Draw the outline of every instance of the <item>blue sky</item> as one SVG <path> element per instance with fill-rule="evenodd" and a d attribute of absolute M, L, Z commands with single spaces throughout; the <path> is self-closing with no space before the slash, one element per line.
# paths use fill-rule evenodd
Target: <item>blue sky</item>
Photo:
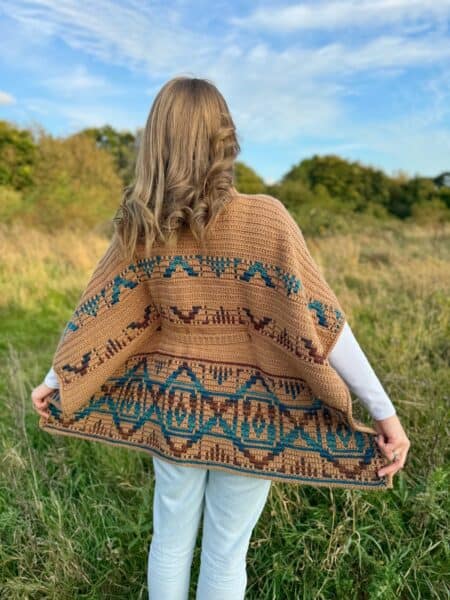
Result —
<path fill-rule="evenodd" d="M 432 176 L 450 168 L 450 0 L 322 0 L 295 2 L 269 1 L 167 1 L 3 0 L 0 5 L 0 117 L 24 127 L 38 122 L 54 135 L 64 136 L 87 126 L 99 126 L 108 123 L 118 129 L 134 130 L 144 125 L 156 92 L 171 76 L 184 75 L 209 78 L 218 87 L 226 99 L 236 124 L 242 151 L 238 158 L 252 167 L 269 183 L 278 180 L 291 166 L 312 155 L 331 153 L 394 173 L 402 169 L 406 174 Z"/>

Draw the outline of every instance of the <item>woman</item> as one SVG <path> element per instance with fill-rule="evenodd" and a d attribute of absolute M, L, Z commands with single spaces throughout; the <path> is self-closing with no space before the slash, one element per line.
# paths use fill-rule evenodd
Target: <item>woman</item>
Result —
<path fill-rule="evenodd" d="M 240 150 L 228 105 L 216 87 L 207 80 L 178 76 L 164 85 L 155 99 L 141 140 L 134 183 L 125 190 L 113 240 L 97 266 L 61 338 L 46 380 L 31 392 L 34 407 L 41 416 L 40 427 L 51 433 L 60 433 L 146 451 L 152 455 L 154 470 L 153 534 L 148 556 L 148 584 L 150 600 L 179 600 L 188 598 L 191 564 L 200 520 L 203 514 L 202 552 L 197 600 L 244 598 L 247 583 L 246 556 L 251 535 L 266 503 L 272 481 L 380 490 L 392 487 L 392 476 L 404 466 L 410 444 L 393 406 L 352 333 L 343 310 L 309 252 L 300 229 L 280 201 L 270 196 L 240 194 L 233 185 L 234 162 Z M 353 418 L 349 389 L 355 392 L 374 418 L 377 431 Z M 393 462 L 385 466 L 382 456 Z"/>

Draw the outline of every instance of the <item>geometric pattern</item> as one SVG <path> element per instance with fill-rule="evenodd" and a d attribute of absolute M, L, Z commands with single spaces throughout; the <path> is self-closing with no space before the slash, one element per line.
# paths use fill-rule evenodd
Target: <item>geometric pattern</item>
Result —
<path fill-rule="evenodd" d="M 315 298 L 307 298 L 303 285 L 299 277 L 275 264 L 242 257 L 230 257 L 199 253 L 193 254 L 158 255 L 141 259 L 129 264 L 114 275 L 95 293 L 83 298 L 72 315 L 61 337 L 65 339 L 100 317 L 108 316 L 111 308 L 121 303 L 127 303 L 134 292 L 143 286 L 148 286 L 151 280 L 183 280 L 183 285 L 189 285 L 187 279 L 200 277 L 204 280 L 238 281 L 255 287 L 272 288 L 279 291 L 293 302 L 296 311 L 296 303 L 304 303 L 313 316 L 318 331 L 331 336 L 337 333 L 344 323 L 344 316 L 338 308 L 324 303 Z M 62 367 L 65 384 L 71 384 L 93 371 L 100 365 L 117 354 L 139 336 L 156 320 L 195 327 L 206 324 L 222 325 L 232 329 L 233 325 L 246 326 L 249 332 L 253 331 L 271 340 L 303 361 L 312 363 L 323 364 L 324 358 L 319 350 L 308 337 L 280 325 L 272 315 L 257 314 L 251 305 L 212 306 L 199 303 L 181 308 L 174 304 L 156 304 L 152 302 L 144 307 L 141 315 L 127 323 L 120 333 L 100 341 L 94 338 L 92 347 L 88 349 L 73 363 L 67 362 Z"/>
<path fill-rule="evenodd" d="M 258 287 L 268 287 L 282 291 L 287 297 L 300 300 L 299 292 L 304 288 L 299 278 L 276 265 L 242 257 L 228 257 L 200 254 L 184 255 L 158 255 L 131 263 L 111 280 L 105 284 L 99 292 L 83 301 L 77 309 L 66 327 L 66 334 L 79 329 L 84 323 L 96 318 L 116 304 L 125 300 L 135 288 L 148 282 L 153 278 L 173 279 L 191 277 L 207 279 L 246 282 Z M 312 300 L 307 307 L 316 314 L 321 326 L 327 327 L 327 318 L 324 307 L 318 300 Z M 339 310 L 336 317 L 340 316 Z"/>
<path fill-rule="evenodd" d="M 45 421 L 41 418 L 39 425 L 44 430 L 144 451 L 170 461 L 188 466 L 210 466 L 247 475 L 294 483 L 333 487 L 372 489 L 392 487 L 392 483 L 376 473 L 385 461 L 372 434 L 353 430 L 349 427 L 343 414 L 313 397 L 307 384 L 300 378 L 275 375 L 247 364 L 217 362 L 185 356 L 177 356 L 159 351 L 137 354 L 128 359 L 121 372 L 114 373 L 80 410 L 67 419 L 63 418 L 59 405 L 59 389 L 50 394 L 50 417 Z"/>
<path fill-rule="evenodd" d="M 325 360 L 321 354 L 308 338 L 280 326 L 272 316 L 256 315 L 250 306 L 236 306 L 230 309 L 224 306 L 214 307 L 199 304 L 181 310 L 175 305 L 157 305 L 152 303 L 146 306 L 140 319 L 130 321 L 118 336 L 109 338 L 101 344 L 94 345 L 84 353 L 76 364 L 66 363 L 62 368 L 64 372 L 64 379 L 66 383 L 72 382 L 76 379 L 84 376 L 91 370 L 113 356 L 139 335 L 154 322 L 182 324 L 190 324 L 194 326 L 207 324 L 218 325 L 223 325 L 232 331 L 234 326 L 241 331 L 245 325 L 247 331 L 256 333 L 270 339 L 279 346 L 289 351 L 303 361 L 322 364 Z M 318 328 L 328 329 L 330 333 L 339 329 L 343 323 L 342 313 L 337 309 L 325 306 L 317 302 L 310 302 L 319 315 Z"/>

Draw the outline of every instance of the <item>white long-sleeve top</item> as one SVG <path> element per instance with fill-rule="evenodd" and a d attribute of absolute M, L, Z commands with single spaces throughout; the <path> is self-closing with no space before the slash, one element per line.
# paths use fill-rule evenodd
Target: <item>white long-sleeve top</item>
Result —
<path fill-rule="evenodd" d="M 352 329 L 346 321 L 342 332 L 329 356 L 329 361 L 331 365 L 345 382 L 349 388 L 357 397 L 375 420 L 385 419 L 397 413 L 394 406 L 354 335 Z"/>
<path fill-rule="evenodd" d="M 346 320 L 343 330 L 329 356 L 330 365 L 335 369 L 351 390 L 367 409 L 371 416 L 376 420 L 384 419 L 396 414 L 396 410 L 355 337 L 350 326 Z M 59 383 L 55 372 L 51 366 L 44 380 L 45 384 L 52 388 L 59 388 Z"/>

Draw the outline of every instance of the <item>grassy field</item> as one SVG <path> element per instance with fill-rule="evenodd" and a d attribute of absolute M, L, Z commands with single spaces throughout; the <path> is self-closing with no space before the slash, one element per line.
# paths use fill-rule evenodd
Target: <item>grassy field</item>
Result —
<path fill-rule="evenodd" d="M 391 397 L 412 444 L 406 468 L 394 479 L 395 488 L 384 493 L 273 483 L 267 505 L 254 532 L 248 555 L 248 600 L 290 599 L 449 599 L 448 476 L 449 338 L 450 228 L 436 230 L 394 224 L 375 230 L 306 241 L 346 311 L 350 325 Z M 46 376 L 59 336 L 98 258 L 108 243 L 103 237 L 59 231 L 51 237 L 30 229 L 0 229 L 1 388 L 0 419 L 0 599 L 147 599 L 146 577 L 147 555 L 152 529 L 153 472 L 151 458 L 142 453 L 83 440 L 47 434 L 37 428 L 38 418 L 31 405 L 30 392 Z M 200 532 L 194 559 L 190 598 L 194 598 L 200 552 Z M 370 423 L 370 417 L 354 397 L 355 415 Z"/>

